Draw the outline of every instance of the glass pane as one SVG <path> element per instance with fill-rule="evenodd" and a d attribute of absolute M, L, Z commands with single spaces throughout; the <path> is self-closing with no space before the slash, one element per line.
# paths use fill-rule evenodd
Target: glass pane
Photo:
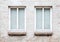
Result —
<path fill-rule="evenodd" d="M 11 29 L 16 29 L 17 27 L 17 9 L 15 8 L 11 8 L 11 12 L 10 16 L 11 22 Z"/>
<path fill-rule="evenodd" d="M 18 11 L 18 28 L 20 29 L 24 29 L 24 8 L 19 8 Z"/>
<path fill-rule="evenodd" d="M 50 8 L 45 8 L 44 11 L 44 29 L 50 29 Z"/>
<path fill-rule="evenodd" d="M 36 28 L 38 29 L 42 29 L 42 8 L 37 8 L 36 11 Z"/>

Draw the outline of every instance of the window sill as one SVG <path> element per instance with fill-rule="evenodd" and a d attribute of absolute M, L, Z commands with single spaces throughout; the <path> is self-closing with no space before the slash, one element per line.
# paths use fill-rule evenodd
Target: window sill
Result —
<path fill-rule="evenodd" d="M 25 36 L 26 34 L 26 32 L 8 32 L 8 35 L 11 36 Z"/>
<path fill-rule="evenodd" d="M 52 36 L 53 33 L 51 32 L 35 32 L 34 34 L 37 36 Z"/>

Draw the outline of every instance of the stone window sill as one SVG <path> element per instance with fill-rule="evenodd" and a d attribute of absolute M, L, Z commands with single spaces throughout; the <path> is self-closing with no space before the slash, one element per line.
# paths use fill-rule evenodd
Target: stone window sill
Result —
<path fill-rule="evenodd" d="M 11 36 L 25 36 L 26 34 L 26 32 L 8 32 L 8 35 Z"/>
<path fill-rule="evenodd" d="M 34 34 L 37 36 L 52 36 L 53 33 L 51 32 L 35 32 Z"/>

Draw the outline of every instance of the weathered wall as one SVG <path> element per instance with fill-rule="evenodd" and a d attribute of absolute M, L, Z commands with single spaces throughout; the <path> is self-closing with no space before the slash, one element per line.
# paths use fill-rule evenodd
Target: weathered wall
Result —
<path fill-rule="evenodd" d="M 0 0 L 0 42 L 60 42 L 60 1 L 58 0 Z M 53 35 L 51 36 L 35 36 L 34 33 L 34 17 L 35 11 L 34 6 L 53 6 L 53 12 L 52 17 L 53 15 L 52 20 L 53 18 L 52 22 L 53 26 L 52 24 L 53 28 Z M 27 28 L 26 32 L 27 30 L 27 35 L 25 36 L 10 36 L 8 35 L 9 21 L 9 17 L 8 6 L 26 6 L 26 30 Z"/>

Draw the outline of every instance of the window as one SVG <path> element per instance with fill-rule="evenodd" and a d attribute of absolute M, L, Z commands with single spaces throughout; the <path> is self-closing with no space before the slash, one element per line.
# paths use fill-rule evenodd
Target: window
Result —
<path fill-rule="evenodd" d="M 26 19 L 25 14 L 25 7 L 16 7 L 12 6 L 14 7 L 9 7 L 9 34 L 18 34 L 25 32 L 26 32 L 26 25 L 25 24 L 26 20 L 24 19 Z M 18 33 L 18 32 L 19 32 L 20 33 Z"/>
<path fill-rule="evenodd" d="M 46 34 L 44 33 L 48 34 L 52 32 L 52 7 L 35 7 L 36 11 L 35 18 L 35 33 L 41 34 L 39 33 L 44 34 Z"/>

